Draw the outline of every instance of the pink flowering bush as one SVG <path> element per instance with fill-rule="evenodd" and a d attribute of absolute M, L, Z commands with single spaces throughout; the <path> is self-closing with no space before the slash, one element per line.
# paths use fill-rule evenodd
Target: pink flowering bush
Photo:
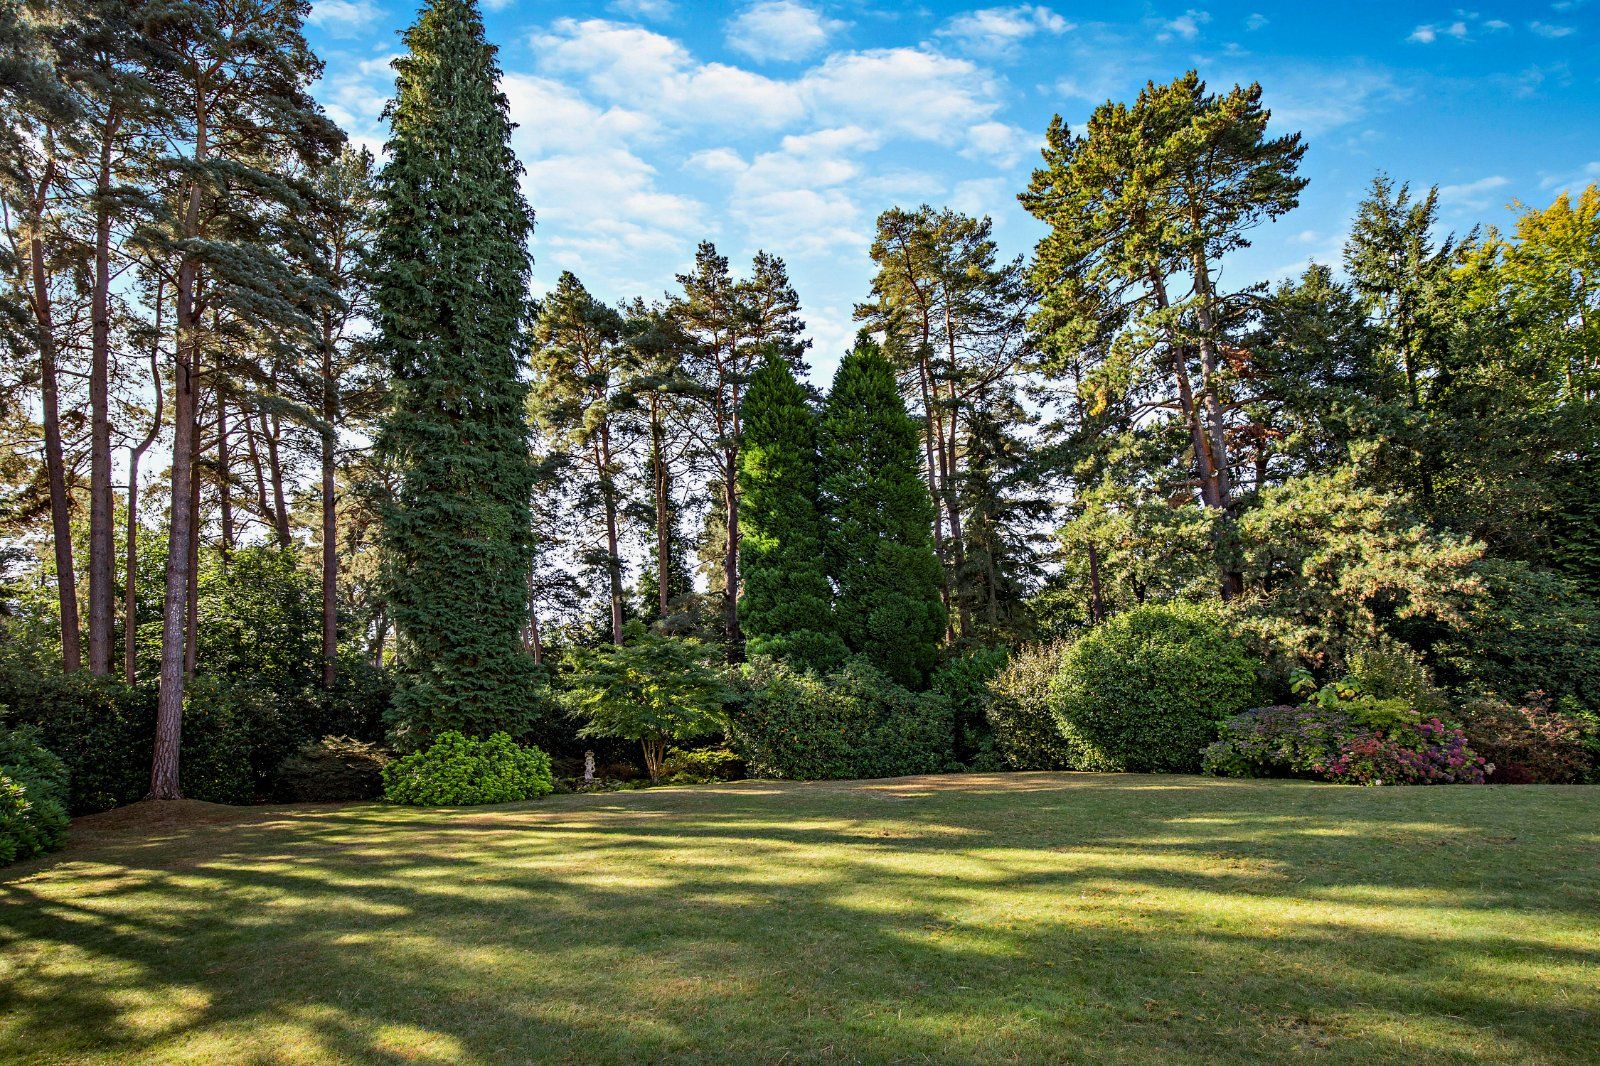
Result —
<path fill-rule="evenodd" d="M 1492 766 L 1469 748 L 1463 731 L 1433 717 L 1393 726 L 1384 734 L 1365 734 L 1346 741 L 1332 761 L 1319 768 L 1322 778 L 1334 782 L 1365 785 L 1404 784 L 1482 784 Z"/>

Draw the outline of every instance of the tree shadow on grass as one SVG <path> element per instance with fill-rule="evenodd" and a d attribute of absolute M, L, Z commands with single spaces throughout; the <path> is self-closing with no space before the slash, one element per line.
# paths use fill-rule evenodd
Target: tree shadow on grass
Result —
<path fill-rule="evenodd" d="M 838 785 L 751 785 L 560 798 L 531 806 L 454 813 L 373 807 L 256 809 L 150 840 L 107 830 L 60 858 L 20 868 L 0 891 L 0 1057 L 116 1060 L 766 1061 L 853 1059 L 861 1061 L 1248 1061 L 1308 1050 L 1336 1060 L 1593 1061 L 1600 1056 L 1598 812 L 1593 790 L 1347 789 L 1176 778 L 1016 775 Z"/>

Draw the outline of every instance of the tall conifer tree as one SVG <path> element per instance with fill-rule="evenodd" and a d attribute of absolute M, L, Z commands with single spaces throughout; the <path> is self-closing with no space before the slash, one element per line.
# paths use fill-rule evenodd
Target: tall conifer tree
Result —
<path fill-rule="evenodd" d="M 835 611 L 837 628 L 850 650 L 863 654 L 901 684 L 920 686 L 937 663 L 939 642 L 945 629 L 946 612 L 941 599 L 941 568 L 932 546 L 933 501 L 919 474 L 919 434 L 897 390 L 893 366 L 864 333 L 839 365 L 819 427 L 821 498 L 826 519 L 827 556 L 837 588 Z"/>
<path fill-rule="evenodd" d="M 397 61 L 397 94 L 390 106 L 390 162 L 382 174 L 374 299 L 377 325 L 393 379 L 393 401 L 379 441 L 385 457 L 399 469 L 401 486 L 384 513 L 390 603 L 398 632 L 402 677 L 395 713 L 417 743 L 442 730 L 525 732 L 530 723 L 526 656 L 520 648 L 531 554 L 530 499 L 534 477 L 525 419 L 527 388 L 517 375 L 525 360 L 530 260 L 525 245 L 535 220 L 517 188 L 521 170 L 509 143 L 512 130 L 495 51 L 486 41 L 480 14 L 472 0 L 431 0 L 405 38 L 409 53 Z"/>
<path fill-rule="evenodd" d="M 763 654 L 824 670 L 840 665 L 847 651 L 831 626 L 830 591 L 822 555 L 822 532 L 817 509 L 816 421 L 803 390 L 778 352 L 770 349 L 753 375 L 743 402 L 744 439 L 739 459 L 738 484 L 743 510 L 743 595 L 739 601 L 740 618 L 749 654 Z"/>

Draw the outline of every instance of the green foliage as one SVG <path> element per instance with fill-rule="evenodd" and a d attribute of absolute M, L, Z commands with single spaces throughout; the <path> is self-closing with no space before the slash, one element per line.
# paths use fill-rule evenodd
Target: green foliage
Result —
<path fill-rule="evenodd" d="M 668 778 L 687 777 L 712 781 L 736 780 L 745 776 L 745 761 L 738 753 L 722 748 L 688 749 L 670 748 L 667 753 L 664 774 Z"/>
<path fill-rule="evenodd" d="M 531 556 L 530 499 L 535 473 L 527 442 L 525 365 L 529 259 L 525 244 L 534 219 L 519 190 L 520 166 L 510 144 L 511 128 L 494 50 L 485 40 L 479 12 L 470 0 L 431 0 L 404 39 L 409 52 L 396 61 L 396 98 L 388 109 L 392 132 L 380 185 L 380 219 L 375 243 L 374 316 L 380 349 L 387 358 L 394 394 L 378 440 L 382 460 L 398 474 L 400 488 L 382 507 L 387 591 L 399 639 L 400 684 L 395 703 L 396 723 L 409 745 L 424 743 L 443 731 L 527 733 L 539 717 L 531 662 L 520 648 Z"/>
<path fill-rule="evenodd" d="M 640 742 L 651 779 L 661 776 L 668 741 L 685 741 L 719 732 L 724 727 L 723 706 L 732 695 L 718 670 L 708 663 L 716 651 L 697 639 L 651 634 L 636 620 L 628 625 L 627 643 L 574 650 L 562 700 L 570 713 L 586 722 L 577 735 L 587 738 L 615 738 Z"/>
<path fill-rule="evenodd" d="M 38 731 L 26 726 L 14 730 L 0 726 L 0 864 L 31 857 L 57 848 L 64 842 L 69 821 L 67 813 L 68 775 L 65 764 L 43 746 Z"/>
<path fill-rule="evenodd" d="M 1580 583 L 1560 573 L 1517 562 L 1486 559 L 1473 569 L 1485 592 L 1470 603 L 1462 623 L 1440 633 L 1429 633 L 1441 681 L 1453 689 L 1492 693 L 1515 700 L 1529 692 L 1542 691 L 1557 700 L 1570 698 L 1587 707 L 1600 707 L 1600 602 L 1587 595 Z"/>
<path fill-rule="evenodd" d="M 1346 743 L 1362 734 L 1362 730 L 1344 709 L 1313 701 L 1301 706 L 1279 705 L 1248 710 L 1222 723 L 1219 738 L 1205 749 L 1202 759 L 1202 772 L 1217 776 L 1247 778 L 1279 777 L 1320 779 Z"/>
<path fill-rule="evenodd" d="M 778 663 L 758 663 L 745 668 L 742 698 L 731 710 L 729 733 L 733 748 L 745 758 L 753 776 L 800 779 L 870 778 L 945 771 L 953 760 L 953 720 L 948 702 L 937 693 L 913 694 L 862 660 L 852 660 L 841 670 L 822 678 Z"/>
<path fill-rule="evenodd" d="M 390 763 L 382 771 L 385 798 L 391 802 L 416 806 L 463 806 L 515 802 L 544 796 L 554 790 L 549 756 L 537 748 L 520 746 L 504 733 L 494 733 L 486 739 L 471 738 L 453 730 L 439 734 L 431 746 Z"/>
<path fill-rule="evenodd" d="M 383 792 L 382 771 L 393 758 L 392 752 L 380 745 L 346 736 L 328 736 L 315 741 L 308 741 L 285 759 L 278 767 L 275 792 L 279 798 L 296 802 L 324 802 L 373 799 Z"/>
<path fill-rule="evenodd" d="M 993 732 L 988 719 L 988 706 L 992 695 L 991 687 L 997 675 L 1009 665 L 1010 653 L 1005 647 L 976 649 L 947 661 L 931 678 L 930 690 L 944 697 L 952 709 L 955 734 L 955 751 L 958 760 L 970 769 L 979 770 L 999 769 L 1001 759 L 995 748 Z"/>
<path fill-rule="evenodd" d="M 932 547 L 933 502 L 919 476 L 918 431 L 897 391 L 893 368 L 864 334 L 840 363 L 818 428 L 821 497 L 825 519 L 827 560 L 837 589 L 834 614 L 838 631 L 851 651 L 864 656 L 898 684 L 920 688 L 936 665 L 946 618 L 940 595 L 940 566 Z"/>
<path fill-rule="evenodd" d="M 1214 738 L 1219 723 L 1249 703 L 1257 691 L 1258 664 L 1214 609 L 1196 605 L 1175 604 L 1135 608 L 1093 629 L 1067 650 L 1050 692 L 1050 704 L 1059 725 L 1072 769 L 1123 772 L 1188 772 L 1199 768 L 1202 749 Z"/>
<path fill-rule="evenodd" d="M 0 671 L 0 703 L 6 706 L 5 721 L 35 728 L 43 744 L 61 759 L 68 769 L 69 786 L 66 801 L 72 814 L 100 811 L 137 800 L 148 791 L 154 728 L 154 692 L 83 674 L 67 675 L 20 668 L 8 662 Z"/>
<path fill-rule="evenodd" d="M 286 698 L 317 683 L 321 667 L 319 634 L 321 601 L 316 575 L 301 564 L 294 550 L 262 546 L 238 548 L 226 554 L 204 552 L 197 581 L 199 650 L 196 657 L 208 673 L 230 678 L 249 677 L 251 681 Z"/>
<path fill-rule="evenodd" d="M 816 418 L 801 387 L 784 360 L 772 350 L 752 376 L 742 404 L 743 435 L 738 466 L 743 590 L 737 607 L 748 654 L 784 660 L 822 672 L 838 668 L 848 651 L 833 629 L 829 586 L 823 551 L 823 532 L 817 504 Z"/>
<path fill-rule="evenodd" d="M 185 795 L 191 798 L 226 804 L 248 804 L 268 794 L 274 773 L 281 761 L 299 743 L 299 733 L 290 720 L 292 709 L 281 696 L 245 682 L 226 681 L 210 675 L 199 675 L 186 686 L 182 741 Z"/>
<path fill-rule="evenodd" d="M 1051 706 L 1051 689 L 1070 645 L 1063 643 L 1028 646 L 1016 652 L 988 684 L 989 694 L 984 710 L 998 751 L 1006 766 L 1018 770 L 1058 770 L 1071 768 L 1073 752 L 1063 737 Z"/>

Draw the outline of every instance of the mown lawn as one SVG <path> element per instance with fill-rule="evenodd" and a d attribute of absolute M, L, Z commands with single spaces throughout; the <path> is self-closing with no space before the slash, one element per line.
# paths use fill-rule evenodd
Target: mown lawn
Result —
<path fill-rule="evenodd" d="M 78 821 L 69 851 L 0 871 L 0 1058 L 27 1062 L 622 1061 L 1246 1061 L 1307 1055 L 1333 1061 L 1600 1062 L 1600 788 L 1359 788 L 1173 777 L 1027 774 L 923 778 L 847 784 L 761 783 L 554 798 L 524 806 L 445 812 L 366 805 L 236 809 L 189 803 L 138 807 Z"/>

